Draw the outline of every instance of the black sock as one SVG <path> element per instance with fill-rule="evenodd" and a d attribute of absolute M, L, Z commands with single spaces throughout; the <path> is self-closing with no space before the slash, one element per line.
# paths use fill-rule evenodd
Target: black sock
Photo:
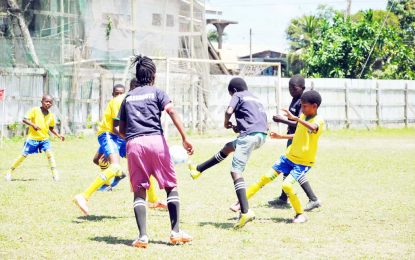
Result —
<path fill-rule="evenodd" d="M 134 201 L 134 211 L 137 225 L 139 230 L 140 236 L 141 237 L 145 235 L 147 235 L 146 228 L 146 202 L 143 198 L 139 197 L 137 197 Z"/>
<path fill-rule="evenodd" d="M 197 170 L 200 172 L 202 172 L 211 167 L 219 163 L 225 159 L 228 156 L 221 151 L 220 151 L 211 158 L 208 160 L 202 163 L 197 166 Z"/>
<path fill-rule="evenodd" d="M 309 200 L 313 201 L 317 201 L 318 199 L 316 195 L 314 193 L 309 182 L 305 176 L 304 174 L 298 181 L 304 191 L 309 199 Z"/>
<path fill-rule="evenodd" d="M 281 194 L 279 198 L 279 200 L 287 202 L 288 201 L 288 197 L 284 191 L 282 189 Z M 283 181 L 285 180 L 287 176 L 284 175 L 283 177 Z"/>
<path fill-rule="evenodd" d="M 248 212 L 249 207 L 248 200 L 246 194 L 246 188 L 245 183 L 243 178 L 242 177 L 234 181 L 234 185 L 237 197 L 240 205 L 241 211 L 244 214 Z"/>
<path fill-rule="evenodd" d="M 178 193 L 177 191 L 167 191 L 167 203 L 171 224 L 171 229 L 176 232 L 179 232 L 179 217 L 180 203 Z"/>

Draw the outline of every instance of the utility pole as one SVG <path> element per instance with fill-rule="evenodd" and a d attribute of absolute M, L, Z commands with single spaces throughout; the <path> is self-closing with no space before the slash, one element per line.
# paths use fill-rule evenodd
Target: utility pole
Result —
<path fill-rule="evenodd" d="M 131 47 L 132 55 L 135 55 L 135 47 L 136 29 L 136 0 L 131 0 L 131 41 Z"/>
<path fill-rule="evenodd" d="M 352 0 L 346 0 L 347 2 L 346 17 L 350 17 L 351 15 L 351 10 Z"/>
<path fill-rule="evenodd" d="M 252 62 L 252 28 L 250 28 L 249 35 L 249 41 L 250 57 L 250 62 Z"/>

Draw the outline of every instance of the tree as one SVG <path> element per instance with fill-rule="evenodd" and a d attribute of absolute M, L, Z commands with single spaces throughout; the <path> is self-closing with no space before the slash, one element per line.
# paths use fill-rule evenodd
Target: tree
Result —
<path fill-rule="evenodd" d="M 410 44 L 415 45 L 415 0 L 388 0 L 387 8 L 391 10 L 392 13 L 398 17 L 401 30 L 402 30 L 402 34 L 406 41 Z"/>
<path fill-rule="evenodd" d="M 299 30 L 294 34 L 289 34 L 293 52 L 288 56 L 296 57 L 295 63 L 299 64 L 303 63 L 302 73 L 308 76 L 315 77 L 378 78 L 394 78 L 415 79 L 415 51 L 405 43 L 405 39 L 402 35 L 397 16 L 392 13 L 388 13 L 384 11 L 374 11 L 370 10 L 345 17 L 343 13 L 335 11 L 330 13 L 326 12 L 326 16 L 316 15 L 304 17 L 303 21 L 310 20 L 317 21 L 317 28 Z M 298 35 L 301 31 L 308 36 L 301 39 L 293 36 Z M 290 25 L 291 29 L 295 27 Z"/>

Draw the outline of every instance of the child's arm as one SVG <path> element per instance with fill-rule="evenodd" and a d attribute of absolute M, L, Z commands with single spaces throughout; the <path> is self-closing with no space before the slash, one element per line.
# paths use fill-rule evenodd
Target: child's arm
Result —
<path fill-rule="evenodd" d="M 27 125 L 32 127 L 33 129 L 37 131 L 40 130 L 40 126 L 39 128 L 36 124 L 33 123 L 29 120 L 25 118 L 25 119 L 22 120 L 23 123 Z"/>
<path fill-rule="evenodd" d="M 276 132 L 272 132 L 271 130 L 270 134 L 269 134 L 271 139 L 293 139 L 294 135 L 295 134 L 280 134 Z"/>
<path fill-rule="evenodd" d="M 170 103 L 166 105 L 164 109 L 168 113 L 177 129 L 179 132 L 182 138 L 182 143 L 184 148 L 185 148 L 189 155 L 192 155 L 193 153 L 193 146 L 188 140 L 181 120 L 174 107 L 172 103 Z"/>
<path fill-rule="evenodd" d="M 65 137 L 61 135 L 58 134 L 60 133 L 57 133 L 54 129 L 54 127 L 49 127 L 49 131 L 52 133 L 62 141 L 66 140 L 65 139 Z"/>
<path fill-rule="evenodd" d="M 300 118 L 295 116 L 287 109 L 281 109 L 285 112 L 288 119 L 295 121 L 303 125 L 314 133 L 316 133 L 318 131 L 319 127 L 317 124 L 313 124 L 301 119 Z"/>
<path fill-rule="evenodd" d="M 295 121 L 289 120 L 280 115 L 274 115 L 273 117 L 273 121 L 277 123 L 282 123 L 287 125 L 291 127 L 295 127 L 297 126 L 297 122 Z"/>
<path fill-rule="evenodd" d="M 125 139 L 126 129 L 126 121 L 120 120 L 119 123 L 119 136 L 124 139 Z"/>
<path fill-rule="evenodd" d="M 230 119 L 232 115 L 234 112 L 234 108 L 232 107 L 228 107 L 228 108 L 225 113 L 224 123 L 224 127 L 227 129 L 233 128 L 233 124 L 230 121 Z"/>
<path fill-rule="evenodd" d="M 120 122 L 120 120 L 118 119 L 113 119 L 113 129 L 112 129 L 115 135 L 120 136 L 121 136 L 119 128 Z"/>

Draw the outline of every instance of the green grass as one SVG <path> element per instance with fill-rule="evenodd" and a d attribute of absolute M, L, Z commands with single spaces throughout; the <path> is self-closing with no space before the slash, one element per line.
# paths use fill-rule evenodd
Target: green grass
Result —
<path fill-rule="evenodd" d="M 415 129 L 390 130 L 329 132 L 321 138 L 317 167 L 310 171 L 309 178 L 313 188 L 323 203 L 323 208 L 307 214 L 310 220 L 306 224 L 294 225 L 287 222 L 293 215 L 292 209 L 275 209 L 267 206 L 267 201 L 279 194 L 281 179 L 267 186 L 249 202 L 256 213 L 258 219 L 237 232 L 231 228 L 237 217 L 227 207 L 236 200 L 231 179 L 229 175 L 230 158 L 208 172 L 197 181 L 191 180 L 183 166 L 177 167 L 181 200 L 181 227 L 194 236 L 193 244 L 177 247 L 167 245 L 169 233 L 168 213 L 163 211 L 148 211 L 148 229 L 152 243 L 148 250 L 139 250 L 129 246 L 137 233 L 128 181 L 123 181 L 115 191 L 106 193 L 97 192 L 89 203 L 92 216 L 88 218 L 82 217 L 79 210 L 72 204 L 72 197 L 83 190 L 96 176 L 97 168 L 90 162 L 97 147 L 95 137 L 70 138 L 65 142 L 53 142 L 58 167 L 62 174 L 61 182 L 53 183 L 44 154 L 29 157 L 15 173 L 15 181 L 7 183 L 0 178 L 0 259 L 31 258 L 107 258 L 186 258 L 200 259 L 215 258 L 388 258 L 415 258 L 415 195 Z M 268 141 L 264 147 L 254 153 L 244 176 L 249 185 L 267 171 L 284 150 L 284 141 Z M 209 138 L 193 137 L 196 150 L 193 160 L 197 162 L 206 159 L 219 150 L 228 138 Z M 22 149 L 23 140 L 8 140 L 0 153 L 0 172 L 4 172 Z M 307 200 L 303 192 L 298 189 L 301 201 L 305 204 Z M 160 197 L 165 199 L 165 193 L 160 191 Z M 179 142 L 172 140 L 171 144 Z"/>

